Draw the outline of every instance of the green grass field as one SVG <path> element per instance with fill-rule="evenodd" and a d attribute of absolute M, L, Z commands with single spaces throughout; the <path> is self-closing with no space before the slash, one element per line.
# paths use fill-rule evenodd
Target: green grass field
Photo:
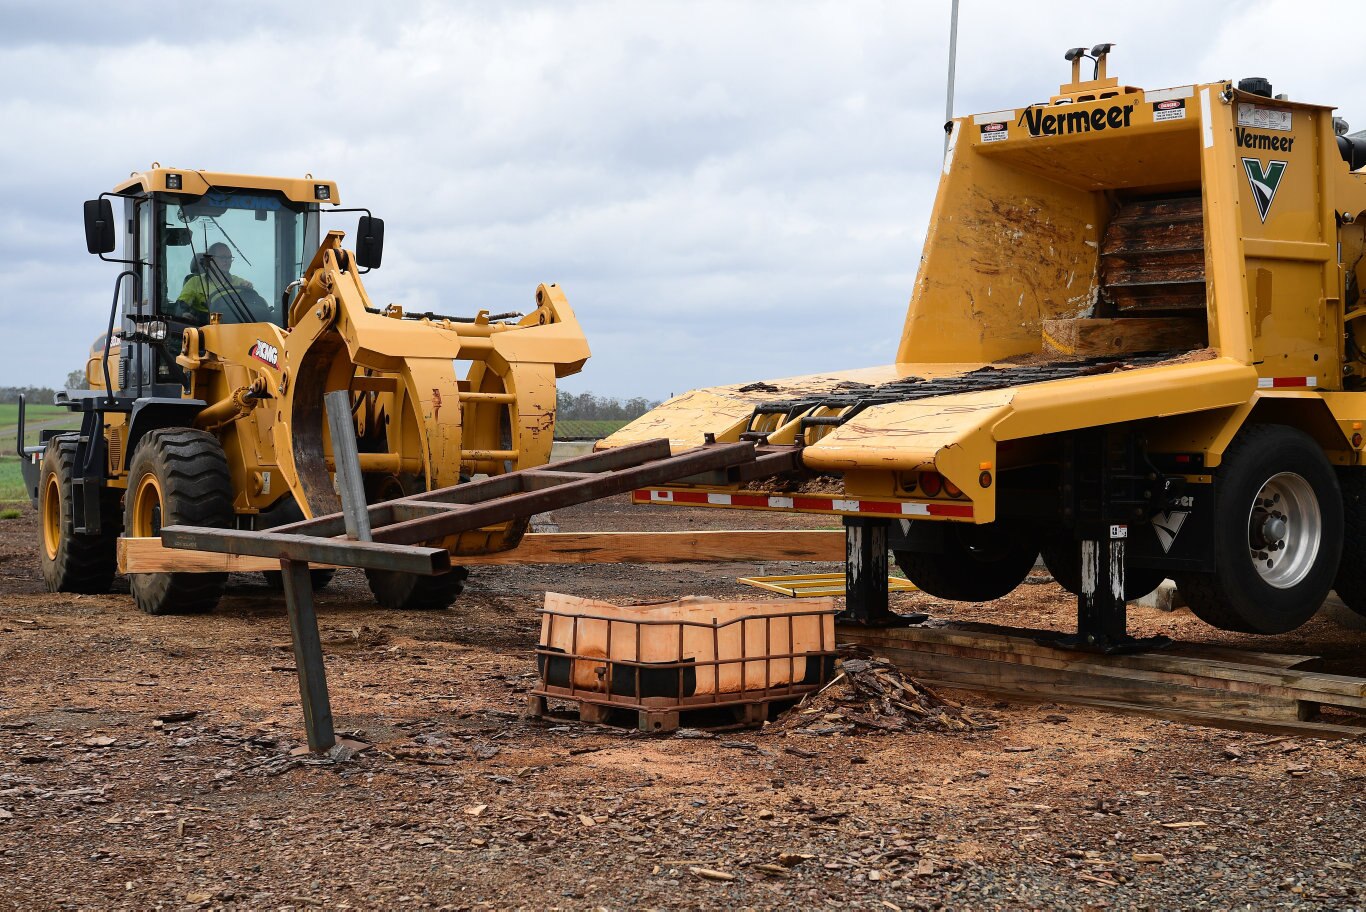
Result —
<path fill-rule="evenodd" d="M 28 502 L 21 473 L 20 460 L 16 457 L 0 457 L 0 504 L 10 505 Z"/>
<path fill-rule="evenodd" d="M 608 436 L 627 424 L 626 420 L 564 420 L 556 422 L 555 435 L 556 439 L 598 439 Z"/>
<path fill-rule="evenodd" d="M 27 421 L 37 421 L 70 414 L 66 408 L 49 404 L 38 404 L 28 403 L 26 411 Z M 14 403 L 0 404 L 0 429 L 17 425 L 18 405 Z"/>
<path fill-rule="evenodd" d="M 26 443 L 33 444 L 37 443 L 39 429 L 77 429 L 80 425 L 80 415 L 61 407 L 48 404 L 36 405 L 30 403 L 26 409 Z M 15 453 L 15 436 L 17 431 L 18 405 L 13 403 L 0 404 L 0 456 L 6 457 Z"/>

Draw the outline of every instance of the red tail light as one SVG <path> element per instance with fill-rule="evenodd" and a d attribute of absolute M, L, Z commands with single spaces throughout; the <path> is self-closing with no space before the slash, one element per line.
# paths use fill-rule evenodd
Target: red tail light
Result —
<path fill-rule="evenodd" d="M 924 494 L 929 497 L 934 497 L 938 496 L 943 488 L 943 477 L 936 472 L 922 472 L 919 477 L 920 487 Z"/>
<path fill-rule="evenodd" d="M 944 479 L 943 484 L 944 492 L 949 496 L 955 498 L 961 498 L 963 495 L 963 491 L 956 485 L 947 479 Z"/>

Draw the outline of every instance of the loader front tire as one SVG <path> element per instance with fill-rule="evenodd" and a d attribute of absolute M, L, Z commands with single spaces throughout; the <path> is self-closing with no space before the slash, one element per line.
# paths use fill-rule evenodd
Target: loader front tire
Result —
<path fill-rule="evenodd" d="M 118 508 L 117 491 L 102 490 L 101 511 L 102 532 L 95 535 L 79 534 L 74 531 L 72 506 L 75 457 L 74 447 L 64 446 L 58 439 L 49 443 L 43 457 L 40 473 L 40 497 L 39 506 L 41 537 L 39 552 L 40 568 L 48 591 L 87 594 L 101 594 L 109 591 L 116 569 L 116 552 L 121 520 Z"/>
<path fill-rule="evenodd" d="M 895 560 L 910 582 L 923 592 L 949 601 L 986 602 L 1005 596 L 1020 585 L 1040 557 L 1035 535 L 1018 526 L 998 522 L 980 525 L 950 524 L 945 528 L 942 551 L 894 551 Z"/>
<path fill-rule="evenodd" d="M 229 469 L 223 449 L 213 434 L 185 427 L 153 430 L 142 438 L 131 461 L 125 507 L 124 527 L 130 537 L 158 537 L 163 526 L 178 525 L 230 528 L 234 516 Z M 130 587 L 138 607 L 149 615 L 200 614 L 213 611 L 223 593 L 228 574 L 170 572 L 129 575 Z"/>
<path fill-rule="evenodd" d="M 436 576 L 426 576 L 394 571 L 366 570 L 366 577 L 371 590 L 380 606 L 387 609 L 428 611 L 448 608 L 461 593 L 469 571 L 463 567 L 455 567 L 447 573 Z"/>
<path fill-rule="evenodd" d="M 1217 628 L 1238 632 L 1273 634 L 1288 632 L 1307 622 L 1322 606 L 1340 571 L 1344 526 L 1343 496 L 1333 469 L 1316 442 L 1301 431 L 1284 425 L 1263 424 L 1244 427 L 1227 449 L 1218 470 L 1213 535 L 1214 573 L 1182 573 L 1175 582 L 1195 616 Z"/>

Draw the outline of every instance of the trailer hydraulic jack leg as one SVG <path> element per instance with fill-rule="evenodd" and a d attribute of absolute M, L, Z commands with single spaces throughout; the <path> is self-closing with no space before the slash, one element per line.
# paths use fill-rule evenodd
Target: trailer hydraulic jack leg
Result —
<path fill-rule="evenodd" d="M 837 616 L 837 622 L 872 627 L 893 627 L 908 626 L 923 622 L 928 616 L 923 614 L 902 615 L 891 612 L 889 608 L 888 563 L 888 540 L 889 520 L 865 517 L 844 517 L 846 536 L 846 609 Z"/>
<path fill-rule="evenodd" d="M 1052 639 L 1047 645 L 1108 654 L 1145 651 L 1170 645 L 1168 637 L 1134 638 L 1127 634 L 1125 559 L 1129 511 L 1138 502 L 1131 493 L 1129 483 L 1140 477 L 1136 474 L 1134 441 L 1100 428 L 1078 431 L 1065 445 L 1063 492 L 1066 511 L 1070 513 L 1077 534 L 1080 557 L 1080 591 L 1077 596 L 1077 634 Z"/>

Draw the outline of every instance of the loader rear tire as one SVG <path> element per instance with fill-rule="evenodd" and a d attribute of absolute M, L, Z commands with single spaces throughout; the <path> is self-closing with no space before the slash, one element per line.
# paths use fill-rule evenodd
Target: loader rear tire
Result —
<path fill-rule="evenodd" d="M 394 571 L 367 570 L 366 575 L 371 591 L 382 608 L 399 610 L 442 610 L 449 607 L 462 591 L 468 572 L 465 567 L 454 567 L 450 572 L 437 576 L 425 576 Z"/>
<path fill-rule="evenodd" d="M 1184 573 L 1175 580 L 1192 613 L 1213 627 L 1238 632 L 1269 634 L 1289 632 L 1307 622 L 1321 607 L 1339 574 L 1344 524 L 1343 496 L 1333 469 L 1318 443 L 1301 431 L 1284 425 L 1263 424 L 1244 427 L 1227 449 L 1218 471 L 1213 537 L 1214 573 Z"/>
<path fill-rule="evenodd" d="M 1019 587 L 1040 556 L 1035 537 L 1027 528 L 997 522 L 982 525 L 950 524 L 945 530 L 943 549 L 937 552 L 894 551 L 895 560 L 910 582 L 923 592 L 941 599 L 972 602 L 986 602 L 1002 597 Z"/>
<path fill-rule="evenodd" d="M 222 446 L 211 433 L 185 428 L 151 430 L 139 443 L 130 467 L 124 526 L 130 536 L 159 536 L 162 526 L 183 525 L 223 528 L 231 527 L 234 516 L 229 468 Z M 139 608 L 150 615 L 199 614 L 211 612 L 223 595 L 227 573 L 170 573 L 130 574 L 130 588 Z"/>
<path fill-rule="evenodd" d="M 1046 568 L 1062 588 L 1075 595 L 1080 594 L 1081 584 L 1080 551 L 1079 542 L 1071 535 L 1065 532 L 1057 532 L 1043 536 L 1041 540 L 1041 555 Z M 1129 601 L 1141 598 L 1154 591 L 1167 576 L 1161 571 L 1125 566 L 1125 599 Z"/>
<path fill-rule="evenodd" d="M 87 594 L 101 594 L 109 591 L 116 571 L 116 552 L 121 523 L 118 492 L 106 489 L 102 492 L 101 511 L 101 533 L 95 535 L 79 534 L 74 531 L 72 508 L 75 450 L 55 440 L 48 444 L 41 464 L 39 510 L 41 530 L 39 553 L 40 568 L 48 591 Z"/>

